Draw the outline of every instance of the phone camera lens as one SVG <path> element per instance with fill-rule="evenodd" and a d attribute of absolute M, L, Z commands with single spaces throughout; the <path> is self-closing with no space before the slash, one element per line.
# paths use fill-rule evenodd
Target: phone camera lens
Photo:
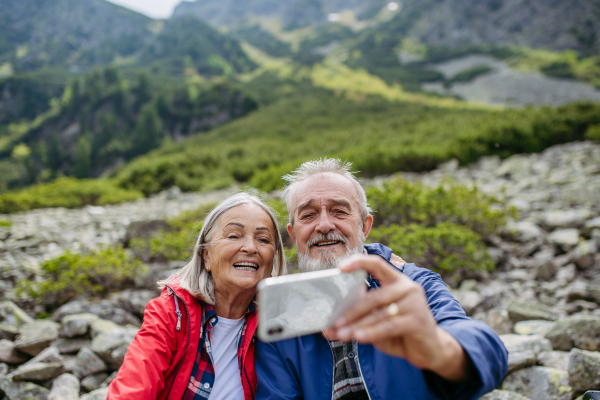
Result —
<path fill-rule="evenodd" d="M 271 328 L 268 330 L 268 334 L 270 335 L 282 333 L 284 329 L 280 326 L 278 327 Z"/>

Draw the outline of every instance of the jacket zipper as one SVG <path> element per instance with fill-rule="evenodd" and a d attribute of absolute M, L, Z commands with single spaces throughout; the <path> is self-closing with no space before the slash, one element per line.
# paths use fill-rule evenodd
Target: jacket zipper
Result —
<path fill-rule="evenodd" d="M 173 295 L 176 307 L 176 312 L 178 319 L 176 329 L 178 332 L 181 328 L 181 318 L 182 314 L 179 310 L 178 299 L 182 301 L 184 306 L 186 310 L 187 319 L 188 323 L 188 329 L 186 349 L 185 350 L 184 355 L 177 368 L 172 382 L 166 397 L 165 400 L 168 400 L 172 389 L 176 379 L 177 375 L 185 360 L 189 347 L 191 332 L 191 326 L 190 315 L 189 310 L 186 303 L 179 297 L 171 287 L 167 286 L 169 292 Z"/>
<path fill-rule="evenodd" d="M 335 361 L 335 357 L 330 341 L 324 333 L 323 331 L 323 335 L 327 341 L 329 347 L 332 355 L 332 360 L 333 366 L 332 377 L 331 394 L 331 398 L 333 399 L 335 379 L 335 365 L 336 367 Z"/>

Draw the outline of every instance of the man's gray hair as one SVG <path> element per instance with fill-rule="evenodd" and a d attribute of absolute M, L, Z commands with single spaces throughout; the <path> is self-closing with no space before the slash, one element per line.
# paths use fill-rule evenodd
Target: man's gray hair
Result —
<path fill-rule="evenodd" d="M 351 170 L 352 163 L 335 158 L 322 158 L 320 159 L 308 161 L 304 163 L 291 173 L 282 177 L 287 183 L 283 191 L 281 198 L 285 201 L 289 216 L 289 223 L 293 226 L 293 218 L 292 201 L 294 193 L 299 183 L 317 174 L 331 173 L 340 175 L 350 180 L 354 185 L 359 196 L 359 202 L 361 221 L 372 213 L 368 204 L 365 191 Z"/>
<path fill-rule="evenodd" d="M 159 287 L 162 288 L 174 279 L 179 277 L 179 286 L 187 291 L 193 296 L 213 305 L 215 304 L 214 283 L 211 273 L 206 270 L 203 255 L 204 250 L 208 248 L 218 222 L 221 216 L 234 207 L 244 204 L 255 204 L 262 208 L 269 216 L 273 224 L 275 240 L 275 258 L 273 264 L 272 276 L 277 276 L 285 274 L 286 265 L 283 244 L 275 212 L 257 196 L 245 192 L 241 192 L 231 196 L 215 206 L 205 219 L 204 224 L 198 236 L 190 261 L 176 273 L 164 280 L 158 282 Z"/>

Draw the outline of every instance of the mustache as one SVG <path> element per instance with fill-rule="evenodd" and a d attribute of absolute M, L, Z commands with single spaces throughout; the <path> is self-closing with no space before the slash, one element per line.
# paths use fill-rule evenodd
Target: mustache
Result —
<path fill-rule="evenodd" d="M 338 241 L 346 245 L 348 241 L 346 237 L 337 234 L 332 232 L 328 232 L 330 233 L 324 234 L 320 233 L 311 238 L 307 241 L 307 246 L 310 247 L 321 241 Z"/>

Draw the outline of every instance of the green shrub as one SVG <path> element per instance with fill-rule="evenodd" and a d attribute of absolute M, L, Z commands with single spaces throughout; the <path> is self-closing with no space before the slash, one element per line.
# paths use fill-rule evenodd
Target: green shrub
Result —
<path fill-rule="evenodd" d="M 495 199 L 481 193 L 476 187 L 470 188 L 447 182 L 434 188 L 428 187 L 420 182 L 410 182 L 400 178 L 395 180 L 384 183 L 382 187 L 372 187 L 367 190 L 367 197 L 371 206 L 374 210 L 374 226 L 388 226 L 395 225 L 406 226 L 412 224 L 417 224 L 422 227 L 434 227 L 441 223 L 449 223 L 461 225 L 482 236 L 486 236 L 493 233 L 506 223 L 506 216 L 514 214 L 514 209 L 492 208 L 492 204 L 497 203 Z"/>
<path fill-rule="evenodd" d="M 587 130 L 585 136 L 586 139 L 600 141 L 600 124 L 598 125 L 590 126 Z"/>
<path fill-rule="evenodd" d="M 12 221 L 8 220 L 0 220 L 0 227 L 11 227 L 12 225 Z"/>
<path fill-rule="evenodd" d="M 129 284 L 136 271 L 141 265 L 140 261 L 133 258 L 120 246 L 108 247 L 85 254 L 76 254 L 68 252 L 57 258 L 44 262 L 41 267 L 41 281 L 32 281 L 25 279 L 17 283 L 18 292 L 38 299 L 45 303 L 51 304 L 56 303 L 61 304 L 78 294 L 105 294 L 112 290 L 117 290 Z"/>
<path fill-rule="evenodd" d="M 10 213 L 40 208 L 55 207 L 77 208 L 87 205 L 98 205 L 113 204 L 142 198 L 143 194 L 136 190 L 129 190 L 116 186 L 113 181 L 104 179 L 90 180 L 81 180 L 63 177 L 50 183 L 37 185 L 18 191 L 0 194 L 0 213 Z"/>
<path fill-rule="evenodd" d="M 461 281 L 467 271 L 493 271 L 494 265 L 480 236 L 467 227 L 448 222 L 443 222 L 431 227 L 427 227 L 417 224 L 382 226 L 372 230 L 369 237 L 369 241 L 382 243 L 392 248 L 395 253 L 399 255 L 408 262 L 413 262 L 420 266 L 441 274 L 445 281 L 454 286 Z"/>

